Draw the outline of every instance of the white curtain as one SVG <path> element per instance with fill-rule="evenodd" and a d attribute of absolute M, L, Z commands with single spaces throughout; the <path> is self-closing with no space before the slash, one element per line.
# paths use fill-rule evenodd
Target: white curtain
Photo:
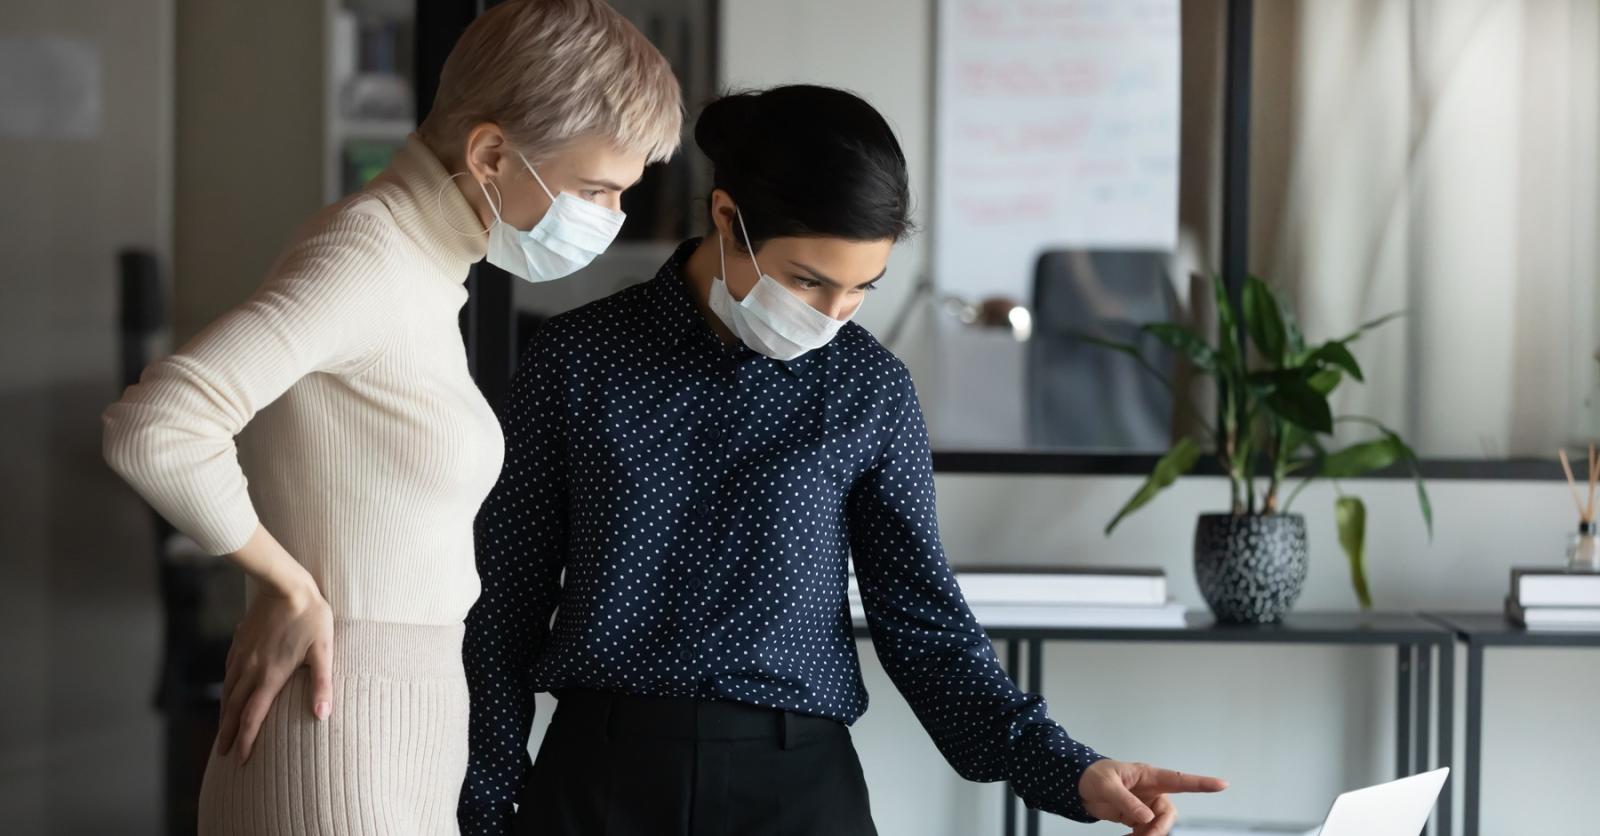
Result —
<path fill-rule="evenodd" d="M 1398 429 L 1427 457 L 1551 456 L 1559 444 L 1576 444 L 1600 436 L 1600 211 L 1600 4 L 1592 0 L 1302 0 L 1258 4 L 1252 162 L 1252 269 L 1287 289 L 1310 337 L 1342 336 L 1366 320 L 1403 308 L 1408 316 L 1363 338 L 1356 352 L 1368 374 L 1366 385 L 1341 387 L 1336 412 L 1370 415 Z"/>

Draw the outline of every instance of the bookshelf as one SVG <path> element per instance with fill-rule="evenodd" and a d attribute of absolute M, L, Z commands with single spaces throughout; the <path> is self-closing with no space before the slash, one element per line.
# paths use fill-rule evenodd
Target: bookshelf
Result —
<path fill-rule="evenodd" d="M 323 197 L 329 203 L 357 190 L 386 165 L 416 124 L 413 84 L 414 3 L 408 0 L 324 0 L 324 60 Z"/>

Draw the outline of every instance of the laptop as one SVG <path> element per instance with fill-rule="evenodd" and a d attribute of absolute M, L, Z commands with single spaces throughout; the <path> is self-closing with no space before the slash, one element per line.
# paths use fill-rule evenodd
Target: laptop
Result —
<path fill-rule="evenodd" d="M 1172 836 L 1415 836 L 1422 833 L 1449 772 L 1447 767 L 1402 779 L 1345 793 L 1337 798 L 1320 828 L 1314 826 L 1270 825 L 1200 821 L 1180 823 L 1172 832 Z"/>

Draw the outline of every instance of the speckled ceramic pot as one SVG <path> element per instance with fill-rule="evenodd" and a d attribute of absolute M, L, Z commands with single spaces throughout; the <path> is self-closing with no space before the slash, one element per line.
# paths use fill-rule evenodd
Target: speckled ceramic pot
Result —
<path fill-rule="evenodd" d="M 1205 514 L 1198 518 L 1195 536 L 1195 574 L 1201 593 L 1218 621 L 1229 623 L 1271 623 L 1281 621 L 1300 596 L 1308 572 L 1308 548 L 1304 517 L 1296 514 L 1253 515 Z"/>

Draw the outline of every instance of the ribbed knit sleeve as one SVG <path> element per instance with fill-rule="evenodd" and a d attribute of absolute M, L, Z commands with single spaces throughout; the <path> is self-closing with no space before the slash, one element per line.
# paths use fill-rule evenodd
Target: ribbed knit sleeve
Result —
<path fill-rule="evenodd" d="M 214 555 L 241 549 L 259 523 L 233 440 L 257 412 L 273 402 L 297 381 L 311 373 L 356 374 L 379 355 L 396 307 L 391 262 L 396 251 L 392 227 L 369 215 L 346 208 L 289 249 L 251 299 L 219 318 L 176 353 L 152 365 L 104 414 L 104 457 L 160 514 Z"/>

